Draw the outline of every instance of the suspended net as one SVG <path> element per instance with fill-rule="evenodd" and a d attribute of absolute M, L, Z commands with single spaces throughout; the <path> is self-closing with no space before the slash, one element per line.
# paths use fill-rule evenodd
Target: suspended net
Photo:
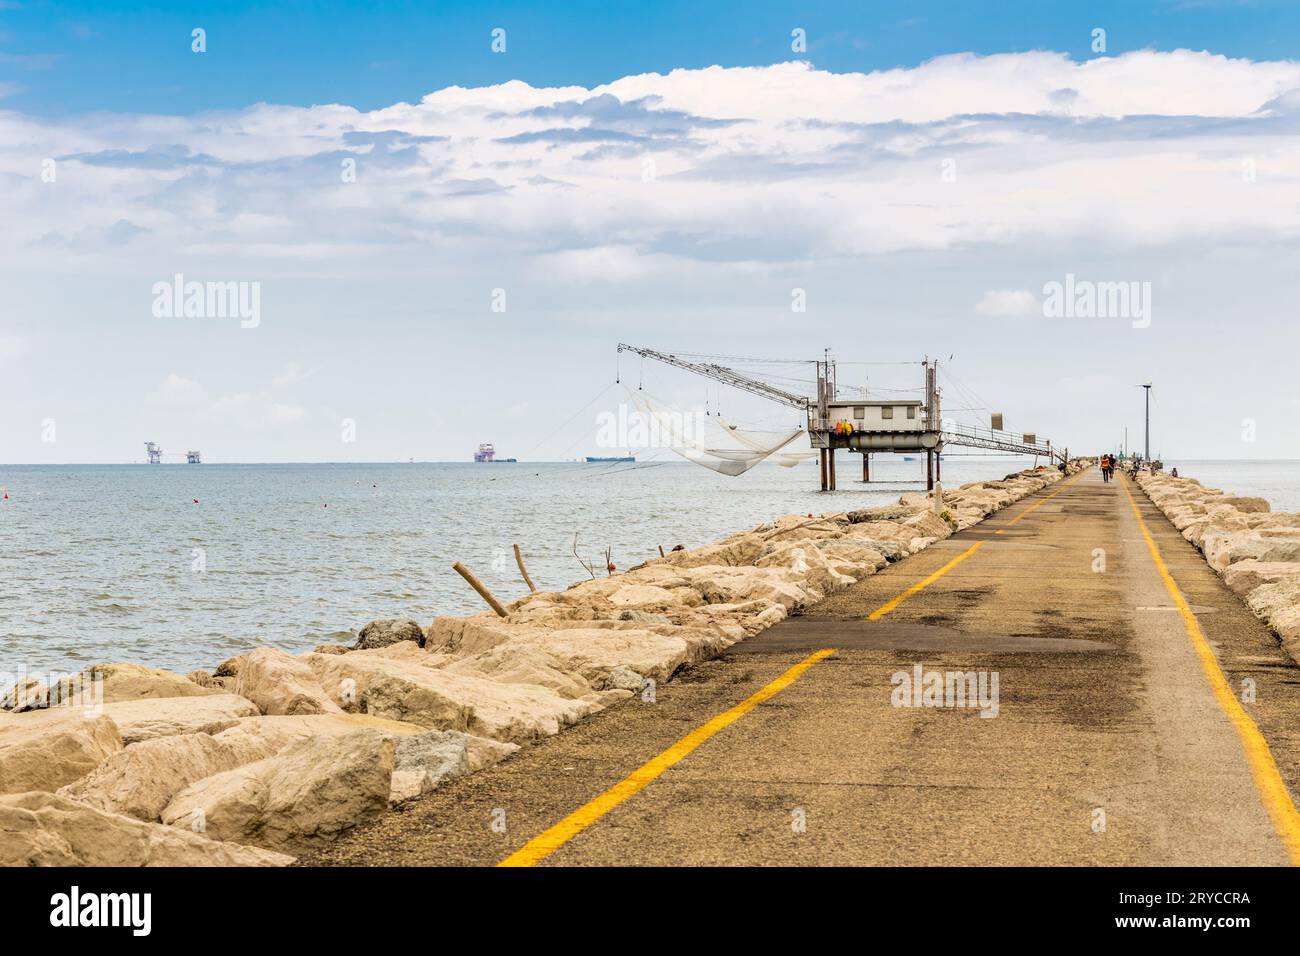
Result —
<path fill-rule="evenodd" d="M 642 390 L 629 390 L 631 400 L 643 419 L 641 425 L 652 434 L 651 446 L 667 448 L 685 459 L 721 474 L 734 477 L 745 473 L 760 462 L 769 458 L 784 467 L 792 467 L 816 453 L 798 451 L 792 446 L 806 434 L 802 428 L 774 431 L 744 429 L 723 419 L 683 411 L 669 404 L 652 399 Z"/>

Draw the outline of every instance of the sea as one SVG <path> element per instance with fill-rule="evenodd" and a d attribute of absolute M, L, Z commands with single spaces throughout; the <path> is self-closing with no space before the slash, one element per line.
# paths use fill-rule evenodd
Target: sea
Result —
<path fill-rule="evenodd" d="M 364 624 L 378 618 L 410 618 L 426 625 L 435 615 L 478 613 L 485 604 L 451 568 L 459 560 L 506 602 L 526 593 L 511 550 L 517 543 L 538 589 L 562 589 L 613 564 L 623 570 L 677 546 L 695 547 L 787 514 L 846 510 L 894 502 L 902 492 L 924 489 L 924 459 L 875 455 L 870 484 L 862 484 L 860 458 L 840 455 L 837 492 L 821 494 L 814 462 L 787 469 L 765 462 L 740 477 L 726 477 L 684 461 L 503 463 L 0 465 L 0 692 L 19 675 L 62 675 L 102 661 L 131 661 L 176 670 L 213 669 L 223 660 L 263 644 L 298 653 L 323 643 L 350 643 Z M 1271 500 L 1274 510 L 1300 510 L 1300 461 L 1165 461 L 1207 485 Z M 1005 476 L 1033 464 L 1019 457 L 947 455 L 942 465 L 944 486 Z"/>

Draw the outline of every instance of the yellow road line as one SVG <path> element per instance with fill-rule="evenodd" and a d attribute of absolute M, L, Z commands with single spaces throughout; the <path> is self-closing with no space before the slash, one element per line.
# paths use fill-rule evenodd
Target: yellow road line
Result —
<path fill-rule="evenodd" d="M 985 542 L 979 541 L 943 566 L 917 583 L 908 588 L 869 614 L 867 620 L 875 621 L 891 612 L 907 599 L 930 585 L 945 575 L 962 562 L 977 551 Z"/>
<path fill-rule="evenodd" d="M 980 540 L 929 576 L 904 591 L 869 614 L 867 620 L 875 621 L 894 610 L 906 600 L 948 573 L 954 568 L 980 549 L 985 542 Z M 1009 527 L 1062 491 L 1065 485 L 1077 479 L 1078 474 L 1061 483 L 1057 489 L 1026 509 L 1006 524 Z M 995 534 L 1004 533 L 999 529 Z"/>
<path fill-rule="evenodd" d="M 497 865 L 505 867 L 530 866 L 543 859 L 615 807 L 636 794 L 710 738 L 791 684 L 809 668 L 833 653 L 835 649 L 823 649 L 809 656 L 748 698 L 704 724 L 643 765 L 619 783 L 530 841 Z"/>
<path fill-rule="evenodd" d="M 616 807 L 635 795 L 713 736 L 791 684 L 812 666 L 834 653 L 834 648 L 818 650 L 748 698 L 704 724 L 634 771 L 624 779 L 530 841 L 496 865 L 502 867 L 528 867 L 540 862 Z M 976 542 L 963 553 L 871 613 L 867 620 L 875 621 L 889 613 L 905 600 L 941 578 L 981 547 L 984 542 Z M 1032 510 L 1044 502 L 1040 502 L 1026 510 Z"/>
<path fill-rule="evenodd" d="M 1195 615 L 1170 573 L 1129 489 L 1127 479 L 1121 482 L 1150 553 L 1169 595 L 1179 612 L 1190 640 L 1218 704 L 1238 733 L 1261 800 L 1294 865 L 1300 865 L 1300 817 L 1265 739 L 1257 726 L 1241 705 L 1224 675 Z"/>
<path fill-rule="evenodd" d="M 1028 508 L 1023 511 L 1014 518 L 1007 522 L 1007 528 L 1015 524 L 1027 515 L 1043 505 L 1049 500 L 1064 490 L 1065 486 L 1078 479 L 1084 472 L 1079 473 L 1061 482 L 1056 489 Z"/>

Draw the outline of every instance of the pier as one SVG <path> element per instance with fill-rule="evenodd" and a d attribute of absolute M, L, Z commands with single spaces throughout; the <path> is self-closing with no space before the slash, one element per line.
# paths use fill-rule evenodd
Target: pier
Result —
<path fill-rule="evenodd" d="M 1127 477 L 1107 484 L 1091 469 L 1042 490 L 906 560 L 898 562 L 659 686 L 652 702 L 633 700 L 520 752 L 508 762 L 459 780 L 337 843 L 316 862 L 418 865 L 968 864 L 1233 865 L 1300 863 L 1300 818 L 1293 803 L 1300 771 L 1300 740 L 1291 729 L 1300 698 L 1295 668 L 1269 633 Z M 965 700 L 907 698 L 905 685 L 932 673 L 975 675 Z M 502 807 L 509 826 L 488 826 Z"/>
<path fill-rule="evenodd" d="M 988 428 L 943 419 L 942 393 L 938 383 L 939 362 L 927 359 L 919 363 L 925 378 L 918 398 L 869 398 L 866 386 L 843 390 L 838 382 L 837 363 L 827 351 L 824 359 L 806 363 L 815 366 L 815 396 L 808 396 L 771 383 L 699 355 L 671 353 L 620 343 L 617 353 L 627 351 L 798 410 L 806 419 L 807 440 L 819 457 L 820 491 L 837 491 L 836 452 L 842 449 L 862 455 L 862 483 L 870 483 L 870 455 L 875 452 L 924 454 L 927 491 L 941 481 L 942 451 L 948 445 L 1021 455 L 1053 464 L 1069 461 L 1069 449 L 1038 438 L 1036 432 L 1014 434 L 1004 431 L 1002 413 L 993 412 Z"/>

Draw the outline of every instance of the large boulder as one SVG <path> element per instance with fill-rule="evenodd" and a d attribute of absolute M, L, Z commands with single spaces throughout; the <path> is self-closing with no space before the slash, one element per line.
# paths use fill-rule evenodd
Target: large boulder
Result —
<path fill-rule="evenodd" d="M 201 686 L 187 677 L 168 671 L 132 663 L 105 663 L 94 665 L 71 677 L 63 679 L 56 688 L 62 698 L 72 698 L 78 693 L 108 703 L 136 700 L 203 696 L 219 693 L 219 690 Z"/>
<path fill-rule="evenodd" d="M 269 756 L 282 747 L 282 741 L 246 736 L 223 739 L 202 733 L 152 738 L 139 742 L 108 758 L 86 776 L 59 790 L 61 795 L 106 812 L 122 814 L 147 822 L 156 822 L 164 809 L 180 790 L 205 778 Z"/>
<path fill-rule="evenodd" d="M 17 793 L 36 790 L 51 791 L 80 779 L 123 748 L 123 740 L 114 721 L 104 716 L 89 716 L 80 707 L 57 707 L 20 715 L 0 715 L 0 794 Z"/>
<path fill-rule="evenodd" d="M 188 829 L 195 826 L 214 839 L 244 843 L 293 854 L 330 842 L 349 829 L 379 816 L 388 808 L 394 760 L 394 738 L 369 729 L 342 736 L 309 738 L 294 744 L 272 757 L 206 778 L 181 791 L 162 812 L 163 823 Z"/>
<path fill-rule="evenodd" d="M 160 866 L 283 866 L 293 862 L 293 857 L 252 847 L 213 841 L 198 834 L 103 811 L 48 792 L 30 792 L 0 797 L 0 866 L 119 867 Z"/>
<path fill-rule="evenodd" d="M 347 709 L 438 729 L 460 730 L 499 740 L 516 741 L 551 735 L 598 708 L 590 702 L 568 700 L 540 686 L 509 684 L 438 668 L 436 658 L 417 648 L 398 645 L 380 650 L 355 652 L 343 656 L 311 655 L 305 657 L 335 701 Z"/>
<path fill-rule="evenodd" d="M 101 710 L 117 725 L 124 743 L 129 744 L 156 737 L 195 733 L 215 733 L 233 725 L 241 718 L 259 714 L 258 708 L 250 701 L 237 695 L 225 693 L 198 697 L 131 700 L 105 704 Z"/>
<path fill-rule="evenodd" d="M 1224 572 L 1223 579 L 1230 589 L 1243 597 L 1262 585 L 1284 580 L 1300 580 L 1300 562 L 1263 562 L 1252 559 L 1247 559 L 1229 565 Z"/>
<path fill-rule="evenodd" d="M 360 630 L 354 649 L 359 650 L 380 648 L 404 641 L 412 641 L 423 645 L 424 637 L 423 630 L 417 621 L 406 619 L 384 619 L 370 622 Z"/>
<path fill-rule="evenodd" d="M 253 702 L 264 715 L 300 715 L 342 713 L 341 708 L 331 700 L 308 664 L 301 659 L 275 648 L 260 647 L 244 655 L 238 673 L 233 679 L 232 691 Z"/>
<path fill-rule="evenodd" d="M 1243 560 L 1252 559 L 1261 562 L 1300 562 L 1300 536 L 1287 528 L 1277 532 L 1264 531 L 1216 530 L 1206 531 L 1202 539 L 1202 546 L 1207 560 L 1216 571 L 1223 572 L 1230 565 Z"/>

